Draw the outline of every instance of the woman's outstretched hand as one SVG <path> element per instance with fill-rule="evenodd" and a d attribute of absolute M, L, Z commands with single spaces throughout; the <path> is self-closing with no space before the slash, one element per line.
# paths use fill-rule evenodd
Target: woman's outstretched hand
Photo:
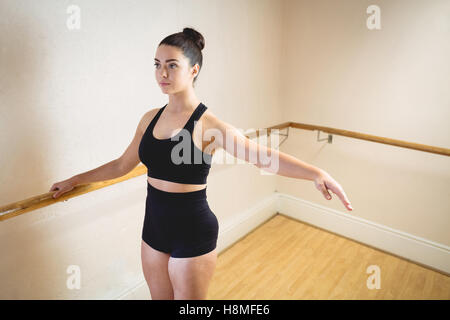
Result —
<path fill-rule="evenodd" d="M 314 180 L 315 185 L 317 189 L 321 192 L 326 199 L 331 200 L 331 194 L 328 192 L 331 191 L 337 195 L 343 203 L 347 210 L 352 211 L 353 209 L 343 189 L 340 184 L 331 177 L 328 173 L 323 170 L 320 170 L 318 176 Z"/>

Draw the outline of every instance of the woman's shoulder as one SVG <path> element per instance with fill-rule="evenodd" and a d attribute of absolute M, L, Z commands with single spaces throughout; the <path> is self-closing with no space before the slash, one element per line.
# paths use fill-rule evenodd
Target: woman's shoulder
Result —
<path fill-rule="evenodd" d="M 202 117 L 203 118 L 204 116 L 204 123 L 205 129 L 216 129 L 221 131 L 225 131 L 226 127 L 227 128 L 233 127 L 230 124 L 222 120 L 208 108 L 204 113 Z"/>
<path fill-rule="evenodd" d="M 153 108 L 144 113 L 144 114 L 141 119 L 141 130 L 143 134 L 146 130 L 146 129 L 150 123 L 156 115 L 161 108 Z"/>
<path fill-rule="evenodd" d="M 207 128 L 214 128 L 218 120 L 219 120 L 217 116 L 212 112 L 210 108 L 207 108 L 204 112 L 201 117 L 201 121 L 202 119 L 204 124 Z"/>
<path fill-rule="evenodd" d="M 153 108 L 149 110 L 144 114 L 144 118 L 145 117 L 151 120 L 149 122 L 151 121 L 161 108 Z"/>

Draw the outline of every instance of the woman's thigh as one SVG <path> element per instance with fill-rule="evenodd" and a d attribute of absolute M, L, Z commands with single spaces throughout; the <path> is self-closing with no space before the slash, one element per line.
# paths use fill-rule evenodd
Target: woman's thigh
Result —
<path fill-rule="evenodd" d="M 153 300 L 158 300 L 162 299 L 169 300 L 174 300 L 174 293 L 168 270 L 168 265 L 170 254 L 155 250 L 142 240 L 141 245 L 141 257 L 144 276 L 150 290 L 150 293 Z"/>
<path fill-rule="evenodd" d="M 216 266 L 217 256 L 217 249 L 213 250 L 200 256 L 185 258 L 180 258 L 170 257 L 168 264 L 169 275 L 174 291 L 174 299 L 206 299 L 208 288 Z"/>

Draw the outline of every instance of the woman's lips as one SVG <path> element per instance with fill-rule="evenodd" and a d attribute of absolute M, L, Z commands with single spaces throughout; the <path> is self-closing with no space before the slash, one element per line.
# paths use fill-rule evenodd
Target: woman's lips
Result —
<path fill-rule="evenodd" d="M 169 85 L 169 83 L 159 83 L 163 86 Z"/>

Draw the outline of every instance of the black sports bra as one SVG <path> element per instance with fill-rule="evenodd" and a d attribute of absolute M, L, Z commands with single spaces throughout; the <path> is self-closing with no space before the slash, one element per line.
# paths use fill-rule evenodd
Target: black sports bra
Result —
<path fill-rule="evenodd" d="M 212 155 L 204 152 L 197 147 L 192 140 L 193 130 L 196 123 L 207 108 L 203 103 L 200 103 L 190 117 L 184 128 L 173 137 L 166 139 L 158 139 L 154 137 L 153 130 L 161 114 L 164 110 L 167 104 L 158 111 L 148 126 L 141 140 L 138 152 L 140 160 L 147 168 L 147 176 L 184 184 L 205 184 L 208 176 L 211 165 Z"/>

